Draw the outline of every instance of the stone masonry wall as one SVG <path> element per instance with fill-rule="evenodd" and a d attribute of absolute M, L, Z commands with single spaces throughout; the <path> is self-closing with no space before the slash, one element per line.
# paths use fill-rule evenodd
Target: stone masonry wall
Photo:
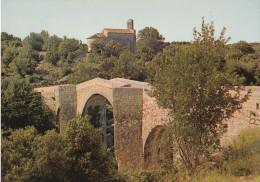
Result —
<path fill-rule="evenodd" d="M 142 128 L 142 119 L 143 91 L 142 89 L 134 88 L 120 87 L 122 88 L 113 88 L 113 95 L 114 99 L 113 103 L 113 108 L 115 127 L 115 132 L 114 130 L 115 138 L 115 153 L 118 163 L 118 167 L 120 171 L 133 171 L 143 169 L 144 161 L 143 157 Z"/>
<path fill-rule="evenodd" d="M 241 93 L 241 97 L 244 97 L 248 92 L 250 88 L 251 92 L 249 99 L 242 105 L 242 109 L 239 109 L 241 110 L 235 112 L 232 118 L 231 118 L 227 121 L 224 122 L 228 125 L 228 129 L 227 131 L 221 140 L 222 147 L 223 146 L 225 146 L 229 144 L 229 143 L 233 138 L 234 137 L 239 135 L 242 130 L 249 128 L 256 127 L 260 128 L 260 100 L 260 87 L 256 86 L 248 86 L 244 87 Z M 258 109 L 257 107 L 258 104 Z"/>
<path fill-rule="evenodd" d="M 153 97 L 148 96 L 144 91 L 143 96 L 143 105 L 142 114 L 143 116 L 142 125 L 143 133 L 142 131 L 143 147 L 144 147 L 148 137 L 151 132 L 153 128 L 167 124 L 169 122 L 169 118 L 167 110 L 165 109 L 160 108 L 157 103 L 155 98 Z"/>
<path fill-rule="evenodd" d="M 57 104 L 59 108 L 59 117 L 60 131 L 61 133 L 65 130 L 67 122 L 75 117 L 76 117 L 77 96 L 76 90 L 76 86 L 74 85 L 65 85 L 63 86 L 59 86 L 58 91 L 57 100 Z"/>
<path fill-rule="evenodd" d="M 57 111 L 57 105 L 56 103 L 58 90 L 58 86 L 51 86 L 53 87 L 48 87 L 36 88 L 35 91 L 41 93 L 42 98 L 45 104 L 52 110 L 56 113 Z"/>

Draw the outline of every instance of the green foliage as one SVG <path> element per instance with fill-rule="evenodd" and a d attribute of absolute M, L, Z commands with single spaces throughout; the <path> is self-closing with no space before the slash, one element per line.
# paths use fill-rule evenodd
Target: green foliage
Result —
<path fill-rule="evenodd" d="M 55 35 L 52 36 L 48 38 L 43 46 L 43 50 L 46 50 L 48 52 L 50 51 L 57 52 L 59 45 L 62 40 L 62 39 Z"/>
<path fill-rule="evenodd" d="M 48 51 L 50 52 L 47 52 L 45 57 L 45 61 L 52 63 L 54 65 L 56 65 L 59 60 L 59 58 L 60 58 L 58 53 L 53 51 Z"/>
<path fill-rule="evenodd" d="M 104 181 L 105 178 L 110 176 L 114 172 L 112 164 L 109 160 L 109 156 L 105 152 L 102 142 L 102 129 L 96 129 L 89 123 L 87 118 L 83 119 L 76 118 L 78 119 L 71 120 L 68 124 L 64 137 L 64 139 L 67 143 L 66 148 L 66 154 L 68 157 L 68 163 L 71 164 L 69 172 L 71 177 L 75 179 L 74 181 Z"/>
<path fill-rule="evenodd" d="M 37 168 L 35 165 L 34 150 L 34 146 L 33 146 L 35 138 L 37 137 L 38 133 L 36 129 L 32 127 L 27 127 L 26 130 L 20 129 L 15 131 L 7 138 L 2 137 L 1 142 L 1 152 L 2 156 L 1 161 L 1 177 L 2 177 L 1 181 L 32 181 L 35 179 Z"/>
<path fill-rule="evenodd" d="M 156 56 L 153 57 L 152 61 L 146 63 L 145 66 L 145 72 L 147 75 L 148 79 L 154 78 L 153 77 L 156 73 L 158 66 L 159 68 L 162 61 L 162 60 L 167 61 L 168 61 L 173 58 L 177 50 L 179 50 L 180 47 L 181 46 L 174 43 L 171 43 L 163 49 L 163 52 L 159 52 Z"/>
<path fill-rule="evenodd" d="M 32 81 L 36 86 L 50 85 L 64 83 L 79 83 L 94 78 L 99 77 L 109 79 L 116 77 L 122 77 L 142 81 L 146 80 L 155 74 L 154 69 L 156 65 L 160 63 L 162 59 L 168 59 L 174 55 L 181 45 L 188 45 L 188 42 L 180 42 L 164 43 L 164 39 L 157 29 L 150 27 L 146 27 L 138 33 L 137 50 L 137 54 L 127 53 L 126 47 L 122 46 L 113 40 L 104 45 L 100 42 L 94 42 L 92 51 L 85 56 L 86 46 L 80 41 L 73 39 L 68 39 L 67 37 L 61 38 L 55 35 L 51 36 L 46 30 L 39 33 L 32 33 L 23 40 L 5 32 L 2 32 L 1 49 L 2 77 L 7 77 L 15 74 L 19 74 L 24 77 L 27 75 L 33 75 Z M 260 85 L 259 51 L 256 43 L 249 44 L 244 41 L 231 45 L 231 46 L 223 51 L 228 52 L 220 62 L 219 69 L 228 76 L 233 85 Z M 126 60 L 119 59 L 120 55 L 125 57 Z M 48 66 L 47 62 L 53 64 Z M 122 65 L 127 63 L 127 67 Z"/>
<path fill-rule="evenodd" d="M 256 43 L 250 43 L 252 47 L 259 56 L 260 54 L 260 43 L 254 42 Z"/>
<path fill-rule="evenodd" d="M 236 44 L 233 44 L 230 49 L 225 58 L 227 60 L 224 69 L 227 74 L 232 75 L 230 80 L 233 82 L 233 85 L 260 85 L 260 66 L 259 62 L 260 58 L 251 45 L 244 41 L 241 41 Z"/>
<path fill-rule="evenodd" d="M 2 154 L 2 181 L 56 181 L 54 182 L 63 181 L 94 181 L 92 182 L 103 181 L 110 178 L 114 175 L 115 171 L 108 156 L 105 151 L 102 142 L 102 132 L 100 129 L 96 129 L 89 123 L 87 118 L 75 118 L 67 123 L 67 127 L 65 133 L 59 134 L 54 131 L 48 131 L 45 135 L 41 135 L 32 127 L 28 127 L 24 129 L 15 130 L 8 138 L 2 138 L 2 146 L 1 150 Z"/>
<path fill-rule="evenodd" d="M 18 49 L 14 47 L 10 47 L 12 46 L 8 47 L 7 47 L 3 53 L 3 55 L 1 61 L 2 63 L 8 66 L 9 66 L 9 65 L 14 59 L 18 54 Z"/>
<path fill-rule="evenodd" d="M 259 127 L 254 129 L 248 129 L 242 132 L 238 137 L 234 138 L 230 145 L 229 144 L 228 148 L 224 149 L 222 159 L 221 169 L 225 172 L 231 173 L 232 175 L 241 176 L 252 174 L 254 172 L 259 172 L 255 174 L 260 175 L 259 170 L 260 172 L 259 162 L 260 164 L 260 131 Z"/>
<path fill-rule="evenodd" d="M 237 50 L 241 51 L 242 55 L 248 54 L 255 53 L 255 51 L 252 46 L 252 45 L 249 44 L 245 41 L 239 41 L 239 42 L 232 45 L 231 48 Z"/>
<path fill-rule="evenodd" d="M 36 66 L 37 66 L 37 62 L 32 59 L 24 58 L 17 58 L 19 57 L 15 58 L 11 64 L 10 63 L 10 68 L 14 74 L 18 74 L 24 77 L 27 75 L 32 75 L 34 71 Z"/>
<path fill-rule="evenodd" d="M 104 58 L 100 64 L 99 66 L 99 70 L 100 70 L 97 75 L 98 77 L 106 79 L 110 79 L 114 77 L 115 77 L 115 75 L 114 70 L 116 69 L 115 65 L 116 65 L 118 61 L 118 57 L 113 56 L 109 56 L 111 57 Z"/>
<path fill-rule="evenodd" d="M 11 47 L 17 47 L 22 46 L 21 39 L 5 32 L 2 32 L 1 35 L 1 52 L 2 50 L 1 54 L 3 54 L 3 52 L 5 49 L 5 48 L 10 46 Z"/>
<path fill-rule="evenodd" d="M 92 45 L 95 47 L 91 51 L 83 61 L 76 64 L 72 69 L 73 73 L 69 77 L 69 83 L 79 83 L 98 77 L 106 79 L 110 79 L 112 78 L 119 77 L 138 80 L 143 79 L 143 74 L 139 68 L 141 68 L 140 63 L 136 60 L 135 55 L 128 50 L 124 47 L 114 41 L 110 41 L 104 49 L 102 42 L 95 42 Z"/>
<path fill-rule="evenodd" d="M 41 51 L 42 49 L 42 47 L 44 43 L 43 38 L 40 36 L 41 35 L 33 32 L 32 33 L 31 32 L 29 36 L 28 36 L 22 41 L 23 45 L 28 46 L 30 46 L 33 50 L 37 51 Z"/>
<path fill-rule="evenodd" d="M 139 31 L 137 37 L 137 51 L 138 55 L 142 61 L 146 62 L 147 61 L 151 61 L 154 56 L 159 52 L 163 50 L 164 44 L 164 37 L 160 34 L 158 30 L 152 27 L 147 27 L 142 30 Z"/>
<path fill-rule="evenodd" d="M 7 130 L 10 128 L 13 129 L 22 128 L 32 125 L 36 127 L 39 131 L 43 132 L 53 127 L 51 113 L 44 105 L 41 100 L 41 96 L 37 93 L 33 91 L 30 85 L 29 78 L 25 78 L 25 79 L 18 75 L 2 79 L 1 96 L 1 113 L 2 129 Z"/>
<path fill-rule="evenodd" d="M 99 120 L 100 118 L 99 109 L 100 111 L 100 105 L 99 107 L 98 105 L 94 107 L 90 106 L 87 110 L 87 112 L 90 117 L 89 122 L 95 127 L 93 128 L 98 128 L 102 126 Z"/>
<path fill-rule="evenodd" d="M 164 180 L 164 175 L 165 175 L 162 171 L 158 170 L 144 170 L 136 172 L 131 175 L 130 176 L 131 181 L 130 179 L 129 181 L 136 182 L 162 182 L 167 180 L 165 178 Z"/>
<path fill-rule="evenodd" d="M 98 41 L 93 41 L 91 44 L 91 53 L 98 54 L 100 54 L 104 52 L 104 44 L 102 42 Z"/>
<path fill-rule="evenodd" d="M 218 40 L 214 39 L 214 24 L 206 25 L 203 19 L 202 26 L 202 30 L 200 33 L 194 28 L 194 42 L 188 46 L 183 46 L 176 52 L 174 57 L 166 56 L 155 69 L 155 76 L 152 83 L 156 88 L 154 93 L 160 104 L 164 107 L 170 109 L 170 113 L 175 119 L 171 122 L 173 135 L 183 162 L 188 170 L 192 171 L 205 161 L 211 158 L 211 154 L 216 151 L 219 146 L 219 138 L 224 130 L 223 120 L 229 118 L 243 100 L 239 101 L 237 97 L 233 97 L 229 94 L 230 84 L 224 74 L 220 70 L 225 51 L 224 47 L 227 41 L 224 37 L 224 28 Z"/>
<path fill-rule="evenodd" d="M 32 59 L 38 62 L 40 61 L 39 57 L 39 53 L 33 49 L 30 45 L 25 45 L 21 47 L 20 46 L 18 50 L 19 52 L 18 57 L 21 58 L 25 58 Z"/>
<path fill-rule="evenodd" d="M 88 80 L 92 79 L 96 77 L 99 71 L 99 65 L 94 63 L 84 62 L 80 62 L 72 68 L 73 74 L 69 75 L 68 82 L 74 84 L 78 84 Z"/>
<path fill-rule="evenodd" d="M 138 71 L 135 66 L 135 58 L 134 54 L 129 51 L 130 50 L 124 50 L 120 55 L 118 59 L 114 64 L 113 73 L 113 77 L 119 77 L 129 79 L 138 79 Z"/>
<path fill-rule="evenodd" d="M 61 56 L 62 58 L 66 59 L 68 57 L 69 53 L 73 52 L 79 49 L 79 41 L 73 38 L 74 39 L 70 39 L 66 38 L 67 39 L 63 39 L 59 44 L 58 48 L 58 52 Z"/>
<path fill-rule="evenodd" d="M 212 182 L 219 181 L 224 181 L 222 182 L 231 181 L 259 181 L 260 177 L 259 169 L 260 149 L 260 132 L 259 128 L 248 128 L 240 133 L 240 135 L 234 137 L 232 141 L 229 146 L 223 149 L 216 167 L 212 169 L 210 169 L 206 166 L 198 172 L 193 174 L 191 177 L 187 178 L 187 177 L 179 181 L 202 181 L 200 182 L 208 181 Z"/>
<path fill-rule="evenodd" d="M 119 57 L 119 55 L 120 55 L 122 51 L 126 50 L 126 47 L 121 46 L 119 43 L 114 40 L 111 40 L 111 41 L 107 43 L 105 48 L 107 52 L 107 56 L 109 57 L 112 56 Z"/>
<path fill-rule="evenodd" d="M 39 35 L 42 39 L 44 44 L 42 48 L 42 50 L 46 50 L 44 47 L 44 46 L 49 38 L 50 38 L 50 33 L 49 35 L 48 31 L 44 30 L 43 29 Z"/>
<path fill-rule="evenodd" d="M 17 56 L 19 52 L 19 50 L 18 48 L 22 46 L 21 39 L 10 34 L 5 33 L 7 32 L 2 32 L 1 37 L 1 74 L 2 76 L 6 76 L 6 75 L 10 74 L 9 65 Z"/>

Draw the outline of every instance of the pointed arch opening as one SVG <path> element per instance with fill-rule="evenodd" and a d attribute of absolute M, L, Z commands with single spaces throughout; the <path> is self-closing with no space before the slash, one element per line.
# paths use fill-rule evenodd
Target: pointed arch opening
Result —
<path fill-rule="evenodd" d="M 111 103 L 103 96 L 99 94 L 92 94 L 86 102 L 82 113 L 82 117 L 86 116 L 87 114 L 90 118 L 89 120 L 92 125 L 96 128 L 102 128 L 103 132 L 103 143 L 105 147 L 108 154 L 112 156 L 114 164 L 117 168 L 118 166 L 117 161 L 115 156 L 114 135 L 114 123 L 113 108 Z"/>

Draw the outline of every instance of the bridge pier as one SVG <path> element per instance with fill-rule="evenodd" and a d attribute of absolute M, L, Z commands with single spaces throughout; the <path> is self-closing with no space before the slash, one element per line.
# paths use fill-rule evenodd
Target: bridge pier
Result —
<path fill-rule="evenodd" d="M 113 88 L 113 108 L 115 127 L 115 153 L 118 163 L 118 167 L 119 171 L 133 171 L 143 169 L 144 165 L 143 151 L 142 130 L 142 118 L 143 96 L 143 90 L 140 88 L 133 88 L 122 87 L 118 88 Z"/>
<path fill-rule="evenodd" d="M 59 128 L 60 126 L 60 133 L 62 133 L 65 131 L 67 122 L 68 121 L 76 117 L 77 98 L 76 85 L 64 85 L 62 86 L 58 86 L 58 91 L 56 95 L 56 106 L 58 113 L 57 113 Z"/>

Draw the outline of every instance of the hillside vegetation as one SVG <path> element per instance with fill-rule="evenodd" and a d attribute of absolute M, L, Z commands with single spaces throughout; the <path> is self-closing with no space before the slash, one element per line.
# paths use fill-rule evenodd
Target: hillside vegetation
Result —
<path fill-rule="evenodd" d="M 127 48 L 122 46 L 115 41 L 111 41 L 106 46 L 99 42 L 92 43 L 92 51 L 88 53 L 86 45 L 80 41 L 73 38 L 69 38 L 65 37 L 61 38 L 55 35 L 50 35 L 46 30 L 39 33 L 31 33 L 23 40 L 8 33 L 2 32 L 1 37 L 1 64 L 2 62 L 1 73 L 2 79 L 12 76 L 17 75 L 24 77 L 28 77 L 33 87 L 39 87 L 43 86 L 64 84 L 71 83 L 80 83 L 98 77 L 108 79 L 119 77 L 143 81 L 148 81 L 153 72 L 154 66 L 168 56 L 173 56 L 180 47 L 190 44 L 189 42 L 164 42 L 164 37 L 155 29 L 151 27 L 147 27 L 138 33 L 137 49 L 137 54 L 131 53 Z M 235 85 L 260 85 L 260 70 L 259 66 L 260 58 L 260 43 L 248 43 L 244 41 L 227 46 L 225 50 L 225 56 L 222 61 L 221 70 L 233 76 L 231 82 Z M 149 34 L 154 36 L 152 39 L 148 38 Z"/>

